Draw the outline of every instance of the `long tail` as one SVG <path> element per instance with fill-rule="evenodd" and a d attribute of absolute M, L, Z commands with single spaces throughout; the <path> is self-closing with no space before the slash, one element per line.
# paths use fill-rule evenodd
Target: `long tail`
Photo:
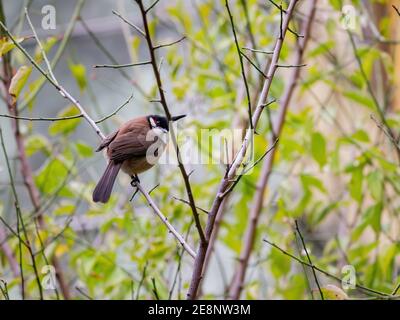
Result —
<path fill-rule="evenodd" d="M 117 164 L 113 161 L 110 161 L 106 169 L 98 183 L 93 192 L 93 202 L 100 202 L 105 203 L 109 200 L 113 186 L 115 182 L 118 173 L 121 167 L 122 163 Z"/>

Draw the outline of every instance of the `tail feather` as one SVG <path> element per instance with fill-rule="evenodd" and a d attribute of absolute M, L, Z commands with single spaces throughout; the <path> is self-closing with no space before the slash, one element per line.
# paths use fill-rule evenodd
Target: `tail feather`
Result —
<path fill-rule="evenodd" d="M 113 161 L 110 161 L 106 169 L 95 188 L 93 192 L 93 202 L 99 202 L 106 203 L 109 199 L 118 173 L 121 167 L 122 163 L 117 164 Z"/>

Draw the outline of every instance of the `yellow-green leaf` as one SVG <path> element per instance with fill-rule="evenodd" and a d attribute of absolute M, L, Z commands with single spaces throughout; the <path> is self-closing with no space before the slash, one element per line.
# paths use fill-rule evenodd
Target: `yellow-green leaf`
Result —
<path fill-rule="evenodd" d="M 86 69 L 84 65 L 80 64 L 70 64 L 69 66 L 72 74 L 77 82 L 78 85 L 81 91 L 82 90 L 83 91 L 86 87 L 87 86 Z"/>
<path fill-rule="evenodd" d="M 8 39 L 3 37 L 4 38 L 0 38 L 0 56 L 1 56 L 5 54 L 11 50 L 15 47 L 15 45 L 12 41 Z M 15 40 L 19 43 L 23 41 L 25 39 L 23 38 L 19 38 Z"/>
<path fill-rule="evenodd" d="M 347 294 L 340 288 L 336 286 L 332 285 L 327 285 L 323 287 L 322 286 L 321 290 L 323 294 L 325 300 L 347 300 L 348 298 Z"/>
<path fill-rule="evenodd" d="M 13 77 L 9 88 L 9 94 L 15 99 L 18 97 L 22 89 L 26 83 L 32 71 L 32 67 L 25 66 L 21 66 Z"/>

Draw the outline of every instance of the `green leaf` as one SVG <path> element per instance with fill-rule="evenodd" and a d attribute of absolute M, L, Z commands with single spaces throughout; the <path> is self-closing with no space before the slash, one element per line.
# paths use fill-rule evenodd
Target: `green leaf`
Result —
<path fill-rule="evenodd" d="M 303 187 L 306 190 L 310 190 L 310 187 L 314 187 L 318 189 L 325 194 L 326 190 L 321 180 L 313 176 L 304 174 L 301 174 L 300 177 Z"/>
<path fill-rule="evenodd" d="M 381 229 L 381 215 L 383 207 L 383 206 L 382 202 L 379 202 L 374 205 L 370 206 L 365 213 L 363 219 L 368 222 L 368 223 L 373 229 L 376 233 L 379 233 Z"/>
<path fill-rule="evenodd" d="M 61 187 L 68 174 L 68 165 L 59 159 L 53 159 L 45 163 L 45 164 L 35 178 L 35 181 L 40 191 L 46 194 L 52 194 Z M 67 187 L 63 187 L 59 194 L 61 196 L 66 196 L 70 197 L 75 196 Z"/>
<path fill-rule="evenodd" d="M 316 132 L 312 134 L 311 141 L 311 153 L 314 159 L 317 161 L 321 168 L 325 165 L 327 161 L 326 148 L 326 143 L 325 139 L 321 133 L 317 132 Z"/>
<path fill-rule="evenodd" d="M 362 187 L 363 175 L 363 167 L 361 166 L 357 166 L 359 167 L 354 168 L 352 172 L 351 179 L 349 185 L 349 189 L 351 197 L 358 202 L 362 201 L 363 193 Z"/>
<path fill-rule="evenodd" d="M 348 92 L 344 92 L 343 95 L 353 101 L 372 110 L 375 110 L 375 105 L 372 99 L 368 97 L 365 93 L 358 93 L 354 91 L 346 91 Z"/>
<path fill-rule="evenodd" d="M 78 154 L 82 157 L 87 158 L 92 156 L 93 154 L 93 148 L 90 146 L 81 141 L 79 141 L 75 144 Z"/>
<path fill-rule="evenodd" d="M 384 177 L 380 171 L 376 170 L 376 171 L 370 173 L 367 177 L 367 184 L 372 196 L 375 200 L 380 201 L 382 197 L 383 193 L 383 181 Z"/>
<path fill-rule="evenodd" d="M 11 81 L 9 89 L 9 93 L 14 99 L 18 98 L 18 97 L 20 93 L 27 81 L 32 71 L 32 67 L 25 66 L 21 66 L 13 77 Z"/>
<path fill-rule="evenodd" d="M 363 130 L 358 130 L 350 136 L 352 139 L 357 140 L 361 142 L 369 142 L 370 140 L 368 134 Z"/>
<path fill-rule="evenodd" d="M 73 119 L 53 122 L 50 126 L 49 129 L 50 136 L 51 135 L 63 134 L 66 135 L 74 130 L 79 124 L 81 120 L 80 118 L 76 118 L 78 119 Z M 71 105 L 61 110 L 57 115 L 57 117 L 67 117 L 71 116 L 78 115 L 80 114 L 78 110 L 75 106 Z"/>
<path fill-rule="evenodd" d="M 50 143 L 45 136 L 37 134 L 35 134 L 30 136 L 26 139 L 25 148 L 26 152 L 28 156 L 31 156 L 37 152 L 42 151 L 44 151 L 48 156 L 48 152 L 47 152 L 50 147 Z"/>
<path fill-rule="evenodd" d="M 85 90 L 86 86 L 87 88 L 87 83 L 86 70 L 85 66 L 81 64 L 69 64 L 69 68 L 70 68 L 72 74 L 77 82 L 78 85 L 81 91 Z"/>

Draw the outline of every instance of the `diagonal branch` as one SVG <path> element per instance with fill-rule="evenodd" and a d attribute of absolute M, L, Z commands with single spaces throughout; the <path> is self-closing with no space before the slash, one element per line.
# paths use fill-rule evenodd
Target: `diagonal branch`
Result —
<path fill-rule="evenodd" d="M 261 174 L 258 181 L 255 196 L 254 194 L 253 203 L 248 219 L 248 224 L 244 236 L 243 245 L 238 262 L 231 284 L 230 293 L 230 297 L 234 299 L 239 299 L 242 290 L 250 255 L 254 245 L 258 220 L 263 206 L 266 186 L 267 186 L 274 161 L 274 158 L 277 148 L 275 148 L 268 154 L 261 170 Z M 292 74 L 289 76 L 289 80 L 282 98 L 280 111 L 276 120 L 272 136 L 281 134 L 290 102 L 300 74 L 300 68 L 293 68 Z M 295 56 L 295 64 L 301 64 L 303 58 L 303 54 L 310 35 L 312 23 L 315 15 L 316 5 L 317 0 L 312 1 L 308 18 L 304 25 L 304 29 L 302 33 L 305 37 L 300 39 Z"/>
<path fill-rule="evenodd" d="M 264 82 L 263 87 L 259 96 L 257 106 L 253 114 L 252 122 L 255 129 L 260 118 L 269 94 L 269 92 L 277 67 L 285 35 L 296 4 L 297 4 L 298 0 L 291 0 L 285 16 L 282 22 L 282 27 L 280 31 L 280 36 L 277 37 L 274 48 L 273 53 L 267 75 L 268 77 Z M 217 193 L 209 213 L 205 231 L 206 239 L 210 239 L 213 229 L 216 216 L 223 200 L 220 195 L 221 195 L 228 189 L 244 159 L 254 133 L 252 129 L 247 131 L 242 144 L 229 170 L 222 179 L 218 188 Z M 187 296 L 188 299 L 195 299 L 197 296 L 197 292 L 203 275 L 203 271 L 208 245 L 204 246 L 200 246 L 196 259 L 191 281 Z"/>
<path fill-rule="evenodd" d="M 33 58 L 16 40 L 11 34 L 5 25 L 0 21 L 0 25 L 3 29 L 7 35 L 13 42 L 16 46 L 27 58 L 38 71 L 43 74 L 46 78 L 57 90 L 62 96 L 70 101 L 74 105 L 78 108 L 81 114 L 93 129 L 100 138 L 104 139 L 105 136 L 94 120 L 90 117 L 83 107 L 76 98 L 75 98 L 59 84 L 55 77 L 50 76 L 37 64 Z M 184 239 L 176 231 L 172 226 L 172 225 L 168 223 L 166 225 L 174 236 L 177 237 L 178 241 L 182 243 L 181 239 Z M 157 213 L 161 212 L 153 201 L 151 207 L 157 214 L 160 218 L 162 217 Z M 141 186 L 137 186 L 146 199 L 150 199 L 150 197 L 144 190 Z M 31 190 L 36 190 L 32 180 L 32 186 Z M 42 49 L 41 51 L 43 56 L 47 55 Z M 39 199 L 38 195 L 33 198 Z M 38 208 L 41 208 L 38 201 Z M 49 73 L 53 75 L 53 74 L 49 69 Z M 163 221 L 164 225 L 166 223 Z"/>

